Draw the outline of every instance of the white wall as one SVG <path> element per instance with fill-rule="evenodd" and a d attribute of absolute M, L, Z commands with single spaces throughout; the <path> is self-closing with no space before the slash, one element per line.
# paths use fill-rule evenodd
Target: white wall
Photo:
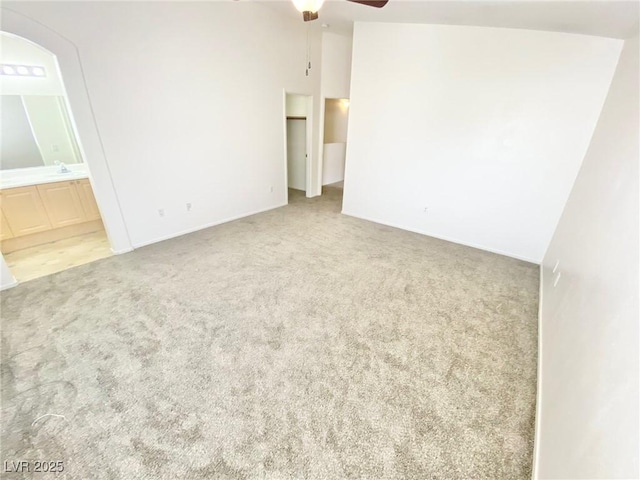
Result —
<path fill-rule="evenodd" d="M 346 152 L 346 143 L 329 143 L 324 145 L 323 156 L 323 185 L 328 185 L 343 181 L 344 177 Z"/>
<path fill-rule="evenodd" d="M 619 40 L 558 33 L 507 29 L 434 25 L 355 23 L 350 111 L 343 213 L 540 263 L 575 179 L 609 87 L 622 44 Z"/>
<path fill-rule="evenodd" d="M 605 104 L 586 156 L 544 260 L 542 289 L 539 412 L 537 438 L 538 461 L 536 479 L 592 478 L 640 478 L 639 455 L 639 299 L 638 267 L 639 263 L 639 161 L 640 153 L 639 42 L 637 37 L 626 42 Z M 559 264 L 555 274 L 552 270 L 558 260 Z"/>
<path fill-rule="evenodd" d="M 286 105 L 285 103 L 286 115 L 289 117 L 307 117 L 308 113 L 308 96 L 295 94 L 291 94 L 287 93 L 286 96 Z"/>
<path fill-rule="evenodd" d="M 11 273 L 9 268 L 3 256 L 0 255 L 0 290 L 8 289 L 17 285 L 17 282 Z"/>
<path fill-rule="evenodd" d="M 4 2 L 4 6 L 29 16 L 75 44 L 82 66 L 93 113 L 125 221 L 133 246 L 139 246 L 251 213 L 280 206 L 286 202 L 283 90 L 314 95 L 318 107 L 320 81 L 318 68 L 305 77 L 306 29 L 304 23 L 284 18 L 266 6 L 254 3 L 189 2 L 185 3 L 153 2 L 36 3 Z M 320 34 L 311 32 L 311 55 L 314 62 L 320 62 Z M 314 151 L 318 151 L 319 132 L 317 128 L 313 136 Z M 192 211 L 186 212 L 186 202 L 192 203 Z M 159 217 L 158 209 L 164 209 L 165 217 Z"/>
<path fill-rule="evenodd" d="M 350 89 L 352 54 L 352 37 L 340 34 L 325 31 L 322 35 L 322 69 L 321 88 L 323 97 L 328 98 L 349 98 Z"/>

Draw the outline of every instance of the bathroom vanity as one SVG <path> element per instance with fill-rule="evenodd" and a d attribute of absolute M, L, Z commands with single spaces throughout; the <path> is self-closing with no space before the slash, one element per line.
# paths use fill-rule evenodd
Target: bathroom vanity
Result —
<path fill-rule="evenodd" d="M 7 177 L 3 175 L 0 185 L 0 251 L 6 253 L 66 238 L 102 230 L 103 226 L 97 204 L 85 169 L 76 169 L 63 174 L 45 168 L 38 173 L 31 169 L 29 178 L 13 176 Z"/>
<path fill-rule="evenodd" d="M 36 94 L 23 95 L 7 94 L 0 95 L 0 136 L 3 140 L 0 144 L 0 251 L 6 253 L 103 230 L 103 225 L 88 176 L 88 169 L 83 160 L 63 97 L 40 92 Z"/>

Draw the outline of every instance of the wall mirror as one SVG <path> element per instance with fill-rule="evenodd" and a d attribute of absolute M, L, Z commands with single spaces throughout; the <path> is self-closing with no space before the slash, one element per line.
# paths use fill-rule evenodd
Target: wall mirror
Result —
<path fill-rule="evenodd" d="M 59 96 L 37 95 L 0 95 L 0 170 L 22 169 L 55 165 L 59 163 L 70 164 L 82 163 L 82 159 L 71 124 L 64 97 Z"/>

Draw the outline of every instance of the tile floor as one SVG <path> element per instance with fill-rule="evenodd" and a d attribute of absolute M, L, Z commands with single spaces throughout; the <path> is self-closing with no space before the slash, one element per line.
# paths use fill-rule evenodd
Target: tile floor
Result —
<path fill-rule="evenodd" d="M 20 250 L 4 255 L 6 261 L 13 275 L 19 282 L 23 282 L 51 274 L 107 257 L 112 255 L 109 242 L 105 231 L 101 231 L 90 233 Z"/>

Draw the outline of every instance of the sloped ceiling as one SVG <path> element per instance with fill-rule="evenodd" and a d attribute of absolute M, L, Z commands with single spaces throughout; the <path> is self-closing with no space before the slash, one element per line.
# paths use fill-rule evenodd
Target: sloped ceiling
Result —
<path fill-rule="evenodd" d="M 352 30 L 354 21 L 375 22 L 446 24 L 455 25 L 466 25 L 553 31 L 618 38 L 627 38 L 637 33 L 640 15 L 639 1 L 459 1 L 455 0 L 423 1 L 392 0 L 382 9 L 377 9 L 348 2 L 344 0 L 326 0 L 320 12 L 320 19 L 309 23 L 309 28 L 322 28 L 322 23 L 329 24 L 329 30 L 349 34 Z M 294 7 L 290 0 L 253 0 L 301 22 L 301 15 Z"/>

